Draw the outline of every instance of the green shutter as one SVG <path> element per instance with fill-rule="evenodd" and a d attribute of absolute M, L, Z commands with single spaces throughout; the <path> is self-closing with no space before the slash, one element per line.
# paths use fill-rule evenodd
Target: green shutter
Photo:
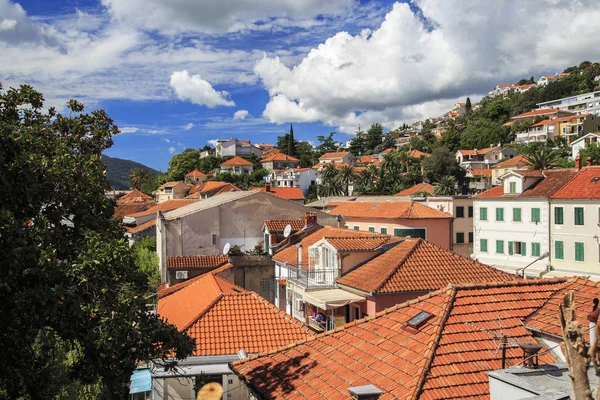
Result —
<path fill-rule="evenodd" d="M 380 229 L 380 233 L 383 234 L 387 234 L 388 232 L 387 228 L 385 227 L 381 227 Z"/>
<path fill-rule="evenodd" d="M 554 215 L 555 219 L 554 223 L 557 225 L 561 225 L 564 224 L 564 211 L 562 207 L 556 207 L 554 211 Z"/>
<path fill-rule="evenodd" d="M 531 211 L 531 221 L 534 222 L 539 222 L 541 221 L 540 214 L 540 208 L 532 208 Z"/>
<path fill-rule="evenodd" d="M 485 221 L 487 221 L 487 208 L 482 207 L 481 209 L 480 207 L 480 220 Z"/>
<path fill-rule="evenodd" d="M 469 232 L 468 235 L 468 241 L 469 243 L 473 243 L 473 232 Z"/>
<path fill-rule="evenodd" d="M 562 241 L 555 241 L 555 259 L 564 259 L 564 246 Z"/>
<path fill-rule="evenodd" d="M 526 242 L 521 242 L 521 254 L 522 256 L 526 256 Z"/>
<path fill-rule="evenodd" d="M 400 228 L 394 228 L 393 231 L 393 235 L 396 236 L 401 236 L 401 232 Z"/>
<path fill-rule="evenodd" d="M 500 254 L 504 254 L 504 241 L 500 240 L 496 240 L 496 253 Z"/>
<path fill-rule="evenodd" d="M 513 255 L 513 243 L 514 242 L 510 241 L 508 243 L 508 253 L 509 255 Z"/>
<path fill-rule="evenodd" d="M 360 226 L 356 226 L 356 225 L 352 228 L 355 230 L 360 230 Z"/>
<path fill-rule="evenodd" d="M 368 231 L 371 232 L 375 232 L 375 227 L 368 227 Z"/>
<path fill-rule="evenodd" d="M 575 225 L 584 225 L 584 208 L 582 207 L 575 207 L 574 211 L 575 213 Z"/>
<path fill-rule="evenodd" d="M 510 182 L 510 187 L 509 191 L 510 189 L 510 194 L 515 194 L 516 192 L 516 182 Z"/>
<path fill-rule="evenodd" d="M 456 235 L 456 243 L 459 244 L 463 244 L 464 242 L 464 233 L 460 232 L 461 233 L 457 232 Z"/>
<path fill-rule="evenodd" d="M 513 208 L 513 221 L 516 222 L 521 222 L 521 208 Z"/>
<path fill-rule="evenodd" d="M 487 240 L 488 239 L 480 239 L 480 251 L 482 252 L 486 252 L 488 251 Z"/>
<path fill-rule="evenodd" d="M 347 229 L 350 227 L 346 224 L 345 226 L 344 224 L 344 228 Z"/>
<path fill-rule="evenodd" d="M 575 260 L 583 262 L 585 260 L 584 253 L 584 243 L 580 242 L 576 242 L 575 245 Z"/>
<path fill-rule="evenodd" d="M 539 257 L 540 255 L 540 243 L 532 243 L 532 256 Z"/>
<path fill-rule="evenodd" d="M 267 252 L 269 252 L 270 244 L 270 235 L 266 233 L 265 232 L 264 239 L 264 250 Z"/>
<path fill-rule="evenodd" d="M 504 221 L 504 219 L 503 208 L 496 208 L 496 221 Z"/>

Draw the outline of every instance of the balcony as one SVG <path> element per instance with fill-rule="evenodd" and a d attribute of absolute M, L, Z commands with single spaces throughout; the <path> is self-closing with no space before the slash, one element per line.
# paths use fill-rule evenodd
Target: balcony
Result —
<path fill-rule="evenodd" d="M 288 272 L 287 280 L 300 286 L 306 289 L 319 288 L 330 288 L 335 286 L 335 281 L 339 276 L 338 269 L 313 269 L 307 270 L 289 265 L 287 266 Z"/>
<path fill-rule="evenodd" d="M 526 132 L 518 133 L 517 132 L 515 141 L 519 143 L 547 142 L 547 136 L 544 132 L 540 132 L 534 131 L 532 132 Z"/>

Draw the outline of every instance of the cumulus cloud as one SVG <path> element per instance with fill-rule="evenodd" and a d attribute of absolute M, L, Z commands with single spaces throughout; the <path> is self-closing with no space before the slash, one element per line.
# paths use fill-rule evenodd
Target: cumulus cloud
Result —
<path fill-rule="evenodd" d="M 0 31 L 7 31 L 15 29 L 16 25 L 17 25 L 17 21 L 13 19 L 9 19 L 5 18 L 5 19 L 0 20 Z"/>
<path fill-rule="evenodd" d="M 175 148 L 171 146 L 170 148 L 169 146 L 169 150 L 168 148 L 170 154 L 171 154 L 175 153 L 176 149 Z"/>
<path fill-rule="evenodd" d="M 121 133 L 134 133 L 139 131 L 139 128 L 135 127 L 127 126 L 119 129 Z"/>
<path fill-rule="evenodd" d="M 250 113 L 246 110 L 239 110 L 234 113 L 233 118 L 235 120 L 243 120 L 247 118 L 249 114 Z"/>
<path fill-rule="evenodd" d="M 208 81 L 204 80 L 198 75 L 194 75 L 190 76 L 187 70 L 173 72 L 170 79 L 170 84 L 177 94 L 180 99 L 189 101 L 195 104 L 202 105 L 212 108 L 219 106 L 233 106 L 236 104 L 227 98 L 229 94 L 225 91 L 216 91 Z"/>
<path fill-rule="evenodd" d="M 184 126 L 184 130 L 189 130 L 193 128 L 194 126 L 194 124 L 193 123 L 189 123 Z"/>
<path fill-rule="evenodd" d="M 265 118 L 275 123 L 321 121 L 327 124 L 341 126 L 346 133 L 355 131 L 357 125 L 378 121 L 391 127 L 399 121 L 435 115 L 432 111 L 469 95 L 487 93 L 496 83 L 509 83 L 538 71 L 555 71 L 586 59 L 597 60 L 600 56 L 600 49 L 594 43 L 600 32 L 600 11 L 593 0 L 558 2 L 551 0 L 513 2 L 509 0 L 473 3 L 456 0 L 415 0 L 412 4 L 396 3 L 376 30 L 364 30 L 355 36 L 341 31 L 310 51 L 300 63 L 291 69 L 277 57 L 265 57 L 255 65 L 255 71 L 270 94 L 270 100 L 263 113 Z M 556 25 L 565 27 L 564 21 L 568 21 L 568 29 L 556 29 Z M 430 105 L 426 111 L 421 105 Z"/>
<path fill-rule="evenodd" d="M 150 30 L 158 30 L 169 33 L 180 32 L 203 32 L 210 33 L 245 30 L 250 29 L 272 29 L 276 26 L 295 26 L 300 24 L 309 25 L 314 24 L 313 18 L 323 15 L 341 15 L 356 2 L 352 0 L 331 0 L 327 1 L 317 0 L 260 0 L 251 2 L 246 0 L 200 0 L 102 0 L 102 4 L 107 8 L 113 19 L 135 26 Z"/>

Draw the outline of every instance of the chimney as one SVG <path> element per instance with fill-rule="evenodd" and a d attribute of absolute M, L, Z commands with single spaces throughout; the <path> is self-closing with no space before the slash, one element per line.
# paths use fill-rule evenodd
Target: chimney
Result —
<path fill-rule="evenodd" d="M 582 165 L 581 164 L 581 155 L 580 157 L 579 153 L 575 159 L 575 168 L 576 170 L 580 170 Z"/>
<path fill-rule="evenodd" d="M 271 187 L 269 183 L 268 182 L 265 186 L 265 191 L 268 193 L 272 192 L 271 191 Z"/>
<path fill-rule="evenodd" d="M 305 227 L 310 227 L 308 226 L 316 225 L 317 221 L 317 214 L 314 212 L 307 212 L 305 215 Z"/>
<path fill-rule="evenodd" d="M 349 391 L 353 400 L 377 400 L 384 393 L 372 384 L 369 385 L 353 387 L 348 388 L 348 392 Z"/>
<path fill-rule="evenodd" d="M 303 244 L 299 243 L 297 245 L 296 243 L 297 253 L 297 264 L 298 268 L 300 268 L 302 261 L 302 245 Z"/>
<path fill-rule="evenodd" d="M 523 351 L 523 357 L 522 364 L 523 362 L 523 367 L 532 369 L 536 369 L 538 366 L 538 354 L 542 347 L 542 346 L 536 343 L 516 343 Z"/>
<path fill-rule="evenodd" d="M 592 166 L 592 159 L 591 157 L 587 157 L 586 160 L 586 166 Z"/>
<path fill-rule="evenodd" d="M 475 147 L 474 151 L 474 155 L 477 155 L 478 153 L 478 151 Z"/>

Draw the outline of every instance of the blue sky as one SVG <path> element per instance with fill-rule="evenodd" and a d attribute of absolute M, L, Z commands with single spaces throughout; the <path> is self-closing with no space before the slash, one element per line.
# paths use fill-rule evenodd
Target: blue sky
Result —
<path fill-rule="evenodd" d="M 509 83 L 524 77 L 556 72 L 585 60 L 600 61 L 600 49 L 594 41 L 600 33 L 600 12 L 592 0 L 557 2 L 550 0 L 513 1 L 417 0 L 410 2 L 339 0 L 255 0 L 84 0 L 0 0 L 0 53 L 7 62 L 0 63 L 0 80 L 5 87 L 28 83 L 44 92 L 48 105 L 61 107 L 68 98 L 79 98 L 89 109 L 104 108 L 123 131 L 106 154 L 137 161 L 164 171 L 171 156 L 189 147 L 198 148 L 216 139 L 233 137 L 275 143 L 277 136 L 287 132 L 292 121 L 296 138 L 316 142 L 316 137 L 335 130 L 337 141 L 348 141 L 357 128 L 380 122 L 388 129 L 444 113 L 454 102 L 481 98 L 498 83 Z"/>

